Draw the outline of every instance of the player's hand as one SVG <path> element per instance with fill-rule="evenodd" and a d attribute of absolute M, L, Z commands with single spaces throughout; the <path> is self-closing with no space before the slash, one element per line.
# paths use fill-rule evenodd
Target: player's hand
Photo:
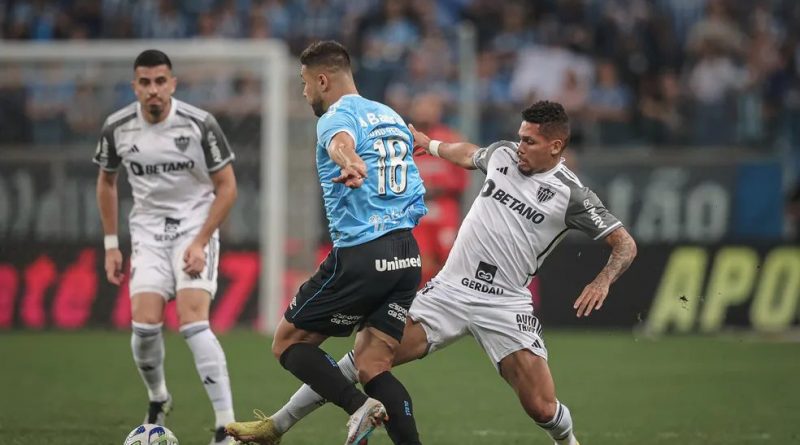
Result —
<path fill-rule="evenodd" d="M 592 310 L 598 310 L 602 307 L 603 303 L 607 296 L 609 291 L 609 285 L 596 280 L 588 284 L 583 290 L 581 294 L 575 302 L 573 308 L 577 310 L 576 316 L 579 318 L 582 316 L 589 316 Z"/>
<path fill-rule="evenodd" d="M 414 140 L 414 148 L 413 152 L 415 156 L 422 155 L 428 153 L 428 149 L 431 139 L 424 133 L 417 130 L 412 124 L 408 125 Z"/>
<path fill-rule="evenodd" d="M 203 245 L 197 242 L 192 242 L 186 250 L 183 257 L 184 263 L 183 271 L 188 274 L 191 278 L 195 279 L 199 278 L 201 273 L 205 267 L 206 260 L 206 256 Z"/>
<path fill-rule="evenodd" d="M 332 182 L 337 183 L 341 183 L 350 188 L 359 188 L 367 177 L 366 166 L 363 161 L 358 161 L 341 168 L 340 176 L 333 179 Z"/>
<path fill-rule="evenodd" d="M 123 259 L 122 254 L 119 248 L 114 248 L 105 250 L 105 268 L 107 279 L 109 282 L 115 285 L 120 285 L 124 276 L 122 270 Z"/>

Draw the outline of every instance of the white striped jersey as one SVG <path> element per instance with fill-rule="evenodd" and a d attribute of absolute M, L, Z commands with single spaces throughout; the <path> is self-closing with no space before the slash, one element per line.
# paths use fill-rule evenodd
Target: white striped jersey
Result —
<path fill-rule="evenodd" d="M 597 196 L 581 182 L 562 162 L 549 171 L 527 176 L 518 171 L 517 143 L 501 141 L 478 150 L 473 157 L 474 165 L 487 175 L 480 193 L 473 203 L 459 230 L 456 240 L 444 267 L 436 278 L 480 296 L 531 297 L 527 287 L 546 258 L 563 238 L 569 229 L 577 229 L 596 239 L 603 238 L 621 225 L 617 218 L 607 211 Z"/>
<path fill-rule="evenodd" d="M 151 124 L 142 117 L 140 104 L 135 102 L 110 115 L 104 124 L 93 161 L 106 171 L 116 171 L 121 163 L 125 166 L 133 194 L 134 204 L 130 214 L 131 236 L 135 241 L 150 245 L 167 246 L 184 236 L 194 236 L 205 221 L 214 198 L 214 187 L 210 174 L 221 169 L 235 158 L 217 120 L 209 113 L 172 97 L 169 115 L 159 123 Z"/>

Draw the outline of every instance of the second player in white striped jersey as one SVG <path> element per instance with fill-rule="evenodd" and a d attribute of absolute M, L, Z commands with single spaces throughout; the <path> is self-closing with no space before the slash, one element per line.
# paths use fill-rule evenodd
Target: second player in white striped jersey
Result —
<path fill-rule="evenodd" d="M 132 333 L 131 342 L 133 357 L 148 393 L 149 403 L 144 423 L 163 424 L 172 407 L 172 397 L 167 388 L 164 372 L 164 344 L 162 330 L 166 302 L 175 298 L 180 330 L 192 352 L 197 370 L 215 413 L 215 426 L 210 445 L 230 445 L 222 426 L 235 418 L 225 355 L 209 324 L 210 303 L 216 293 L 219 256 L 219 227 L 236 200 L 236 178 L 231 164 L 234 156 L 221 129 L 211 114 L 172 97 L 178 84 L 169 58 L 162 50 L 144 50 L 135 60 L 132 85 L 137 101 L 111 114 L 104 124 L 93 160 L 99 167 L 96 194 L 104 235 L 106 277 L 111 284 L 123 285 L 123 257 L 118 238 L 118 208 L 117 181 L 119 165 L 124 165 L 135 202 L 129 216 L 131 244 L 129 291 L 131 298 Z"/>
<path fill-rule="evenodd" d="M 571 228 L 580 230 L 594 239 L 600 239 L 622 224 L 606 209 L 594 192 L 583 186 L 579 179 L 561 161 L 553 169 L 527 176 L 517 168 L 520 159 L 517 154 L 518 144 L 514 142 L 500 141 L 478 150 L 473 157 L 474 166 L 486 174 L 485 182 L 462 224 L 457 238 L 445 265 L 437 276 L 438 280 L 488 296 L 529 297 L 528 285 L 546 258 Z"/>
<path fill-rule="evenodd" d="M 134 199 L 129 221 L 132 238 L 138 243 L 163 246 L 171 245 L 179 238 L 193 235 L 204 224 L 214 198 L 214 185 L 209 174 L 220 170 L 234 160 L 234 155 L 215 118 L 209 113 L 173 97 L 168 117 L 153 125 L 142 117 L 141 103 L 135 102 L 109 116 L 104 125 L 93 161 L 106 171 L 116 171 L 121 163 L 126 168 Z"/>

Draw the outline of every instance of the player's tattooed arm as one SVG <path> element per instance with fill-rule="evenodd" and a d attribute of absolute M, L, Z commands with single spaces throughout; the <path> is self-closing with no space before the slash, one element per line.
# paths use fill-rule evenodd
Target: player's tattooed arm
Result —
<path fill-rule="evenodd" d="M 606 242 L 613 248 L 606 265 L 592 282 L 588 284 L 575 302 L 573 307 L 577 310 L 577 317 L 587 316 L 594 310 L 599 310 L 607 296 L 610 285 L 618 279 L 629 267 L 637 253 L 636 243 L 624 227 L 619 227 L 605 238 Z"/>
<path fill-rule="evenodd" d="M 634 240 L 624 227 L 620 227 L 614 231 L 605 238 L 606 243 L 613 248 L 606 266 L 601 271 L 597 278 L 606 281 L 609 285 L 615 282 L 628 268 L 637 254 L 637 248 Z"/>

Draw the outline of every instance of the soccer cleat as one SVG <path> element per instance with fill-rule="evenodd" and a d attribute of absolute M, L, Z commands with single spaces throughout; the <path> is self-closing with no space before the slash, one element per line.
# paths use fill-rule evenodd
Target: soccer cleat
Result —
<path fill-rule="evenodd" d="M 259 410 L 255 408 L 254 415 L 259 420 L 246 422 L 232 422 L 227 424 L 224 428 L 226 434 L 243 443 L 254 443 L 258 445 L 277 445 L 280 443 L 282 434 L 277 431 L 274 421 Z"/>
<path fill-rule="evenodd" d="M 388 415 L 385 408 L 381 402 L 372 398 L 368 398 L 366 402 L 351 416 L 347 423 L 348 431 L 347 439 L 344 445 L 365 445 L 369 437 L 377 426 L 383 425 L 388 419 Z"/>
<path fill-rule="evenodd" d="M 150 424 L 154 424 L 163 426 L 165 423 L 165 418 L 171 411 L 173 407 L 173 401 L 171 395 L 168 395 L 168 398 L 164 401 L 150 401 L 149 404 L 148 411 L 145 417 L 144 423 Z"/>
<path fill-rule="evenodd" d="M 220 427 L 213 430 L 214 434 L 209 445 L 235 445 L 236 441 L 232 438 L 227 435 L 224 427 Z"/>

